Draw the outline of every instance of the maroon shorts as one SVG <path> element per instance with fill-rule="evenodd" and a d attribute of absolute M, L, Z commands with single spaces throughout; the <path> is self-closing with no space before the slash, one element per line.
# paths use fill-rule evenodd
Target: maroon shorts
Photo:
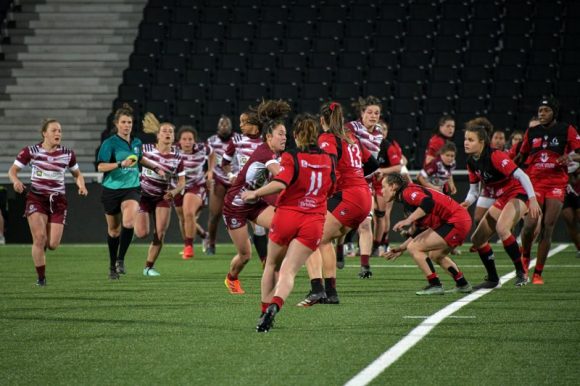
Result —
<path fill-rule="evenodd" d="M 336 192 L 328 199 L 327 208 L 339 221 L 344 226 L 355 229 L 364 221 L 371 211 L 372 207 L 372 200 L 371 193 L 368 187 L 355 187 Z"/>
<path fill-rule="evenodd" d="M 139 206 L 139 212 L 144 213 L 153 213 L 157 207 L 170 208 L 171 202 L 166 200 L 161 197 L 154 197 L 145 195 L 141 195 Z"/>
<path fill-rule="evenodd" d="M 29 192 L 26 199 L 25 216 L 27 217 L 34 213 L 41 213 L 48 216 L 48 223 L 66 224 L 67 210 L 67 200 L 65 195 L 57 193 L 48 196 L 46 195 L 41 195 Z"/>
<path fill-rule="evenodd" d="M 526 194 L 524 189 L 518 184 L 513 186 L 507 190 L 503 191 L 496 191 L 496 200 L 492 206 L 493 206 L 501 210 L 505 207 L 508 202 L 513 199 L 519 199 L 527 204 L 528 200 L 527 194 Z"/>
<path fill-rule="evenodd" d="M 173 205 L 176 207 L 183 207 L 183 201 L 185 194 L 194 194 L 198 196 L 202 201 L 202 205 L 205 205 L 208 191 L 205 185 L 198 185 L 186 189 L 182 194 L 178 194 L 173 200 Z"/>
<path fill-rule="evenodd" d="M 322 237 L 325 219 L 324 214 L 309 214 L 292 210 L 278 208 L 275 213 L 269 233 L 269 239 L 279 245 L 287 246 L 294 238 L 307 247 L 314 251 L 318 248 Z"/>
<path fill-rule="evenodd" d="M 216 185 L 218 184 L 223 186 L 224 187 L 226 191 L 231 187 L 231 184 L 225 180 L 219 177 L 218 177 L 215 173 L 213 178 Z"/>
<path fill-rule="evenodd" d="M 554 199 L 563 202 L 566 196 L 566 184 L 555 183 L 557 184 L 547 182 L 543 183 L 534 182 L 534 190 L 536 194 L 536 198 L 540 206 L 543 206 L 546 199 Z"/>
<path fill-rule="evenodd" d="M 236 229 L 246 225 L 247 221 L 254 221 L 261 213 L 264 210 L 269 206 L 265 201 L 260 199 L 255 204 L 245 204 L 241 206 L 236 206 L 226 201 L 222 211 L 224 222 L 227 229 Z"/>

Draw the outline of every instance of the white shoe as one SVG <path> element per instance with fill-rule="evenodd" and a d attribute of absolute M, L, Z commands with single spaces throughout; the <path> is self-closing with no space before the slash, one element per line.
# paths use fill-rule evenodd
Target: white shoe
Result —
<path fill-rule="evenodd" d="M 6 243 L 6 241 L 4 235 L 1 235 L 0 238 L 0 245 L 5 245 Z"/>

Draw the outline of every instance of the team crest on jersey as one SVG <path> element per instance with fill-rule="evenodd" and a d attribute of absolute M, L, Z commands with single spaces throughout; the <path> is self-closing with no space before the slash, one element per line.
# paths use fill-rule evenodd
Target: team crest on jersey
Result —
<path fill-rule="evenodd" d="M 348 212 L 349 211 L 345 208 L 346 209 L 343 209 L 339 212 L 340 216 L 345 216 Z"/>
<path fill-rule="evenodd" d="M 323 149 L 329 146 L 328 142 L 323 142 L 320 144 L 320 148 Z"/>
<path fill-rule="evenodd" d="M 544 163 L 548 162 L 549 158 L 547 153 L 543 152 L 542 152 L 540 156 L 540 160 L 543 164 Z"/>
<path fill-rule="evenodd" d="M 509 161 L 508 159 L 504 159 L 503 161 L 502 159 L 501 166 L 503 168 L 504 168 L 508 165 Z"/>
<path fill-rule="evenodd" d="M 415 200 L 417 196 L 417 192 L 413 192 L 411 195 L 411 200 L 415 201 L 413 200 Z"/>
<path fill-rule="evenodd" d="M 545 135 L 542 142 L 542 146 L 543 148 L 547 148 L 548 144 L 548 139 L 549 139 L 548 135 Z"/>
<path fill-rule="evenodd" d="M 28 213 L 33 213 L 37 211 L 37 209 L 35 205 L 34 204 L 30 204 L 28 209 Z"/>
<path fill-rule="evenodd" d="M 540 138 L 534 138 L 532 141 L 532 147 L 537 147 L 541 146 L 542 142 L 542 139 Z"/>
<path fill-rule="evenodd" d="M 133 149 L 134 152 L 137 153 L 139 152 L 139 147 L 135 146 Z"/>
<path fill-rule="evenodd" d="M 555 136 L 550 143 L 550 146 L 555 146 L 553 147 L 559 146 L 559 142 L 557 138 Z"/>

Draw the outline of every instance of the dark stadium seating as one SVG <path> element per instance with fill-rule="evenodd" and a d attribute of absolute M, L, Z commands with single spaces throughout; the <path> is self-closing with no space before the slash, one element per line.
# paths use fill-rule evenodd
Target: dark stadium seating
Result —
<path fill-rule="evenodd" d="M 535 109 L 535 102 L 542 94 L 553 93 L 561 98 L 563 116 L 578 119 L 580 75 L 580 5 L 570 0 L 455 0 L 353 1 L 339 2 L 222 0 L 201 2 L 190 0 L 150 0 L 145 9 L 129 67 L 124 72 L 116 106 L 122 99 L 137 104 L 138 110 L 155 107 L 169 118 L 182 122 L 187 119 L 199 128 L 202 137 L 213 131 L 220 113 L 237 115 L 245 108 L 265 97 L 289 99 L 297 110 L 316 111 L 321 101 L 336 99 L 346 104 L 361 95 L 374 94 L 383 101 L 383 115 L 392 121 L 391 135 L 402 143 L 419 145 L 406 147 L 413 168 L 422 164 L 424 129 L 430 129 L 442 113 L 457 114 L 459 130 L 465 120 L 478 114 L 487 114 L 495 125 L 509 130 L 523 129 Z M 168 101 L 163 110 L 158 101 Z"/>

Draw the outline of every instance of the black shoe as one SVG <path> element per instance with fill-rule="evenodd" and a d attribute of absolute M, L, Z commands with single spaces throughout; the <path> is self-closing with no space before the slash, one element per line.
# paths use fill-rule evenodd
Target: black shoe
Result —
<path fill-rule="evenodd" d="M 520 287 L 524 286 L 528 284 L 528 277 L 526 273 L 522 271 L 520 272 L 516 272 L 516 276 L 515 285 L 516 287 Z"/>
<path fill-rule="evenodd" d="M 344 255 L 341 257 L 340 258 L 337 254 L 336 260 L 337 268 L 339 269 L 343 269 L 345 265 Z"/>
<path fill-rule="evenodd" d="M 338 295 L 335 290 L 334 294 L 326 294 L 326 297 L 322 303 L 325 304 L 339 304 L 339 299 Z"/>
<path fill-rule="evenodd" d="M 358 275 L 360 279 L 370 279 L 372 276 L 372 272 L 370 271 L 370 267 L 367 267 L 361 266 L 361 269 Z"/>
<path fill-rule="evenodd" d="M 126 270 L 124 265 L 124 261 L 122 260 L 117 260 L 116 263 L 115 269 L 118 274 L 126 274 Z"/>
<path fill-rule="evenodd" d="M 108 278 L 111 280 L 119 280 L 120 278 L 120 276 L 118 272 L 117 268 L 110 268 Z"/>
<path fill-rule="evenodd" d="M 47 284 L 46 278 L 41 278 L 43 279 L 38 279 L 35 285 L 39 287 L 45 287 Z"/>
<path fill-rule="evenodd" d="M 309 307 L 319 303 L 326 303 L 326 298 L 327 296 L 325 292 L 322 292 L 314 293 L 310 291 L 305 299 L 297 304 L 297 306 L 304 307 Z"/>
<path fill-rule="evenodd" d="M 486 289 L 490 289 L 495 288 L 499 286 L 499 281 L 495 281 L 489 280 L 487 276 L 484 279 L 484 281 L 472 287 L 474 289 L 472 290 Z"/>
<path fill-rule="evenodd" d="M 215 246 L 208 246 L 205 252 L 206 255 L 215 255 Z"/>
<path fill-rule="evenodd" d="M 266 310 L 266 311 L 261 317 L 256 328 L 256 332 L 267 332 L 273 327 L 275 316 L 278 311 L 278 306 L 275 304 L 270 304 Z"/>

